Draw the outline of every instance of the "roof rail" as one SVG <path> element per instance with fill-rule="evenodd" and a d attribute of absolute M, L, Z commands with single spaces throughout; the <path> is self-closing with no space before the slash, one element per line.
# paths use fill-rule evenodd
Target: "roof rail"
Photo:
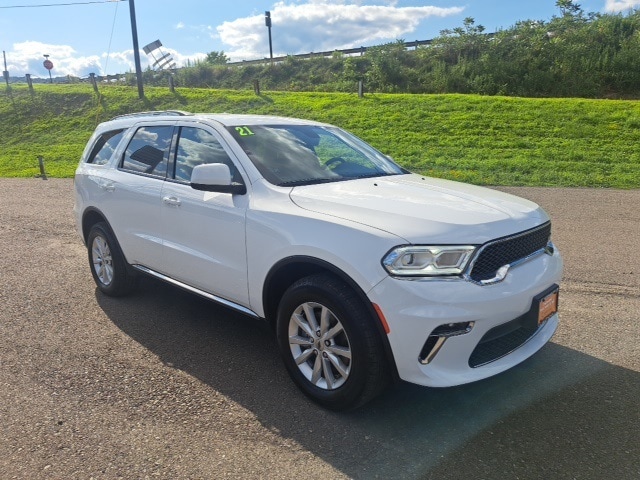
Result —
<path fill-rule="evenodd" d="M 163 111 L 150 111 L 138 112 L 127 114 L 119 115 L 113 118 L 112 120 L 123 118 L 137 117 L 146 116 L 185 116 L 192 115 L 192 113 L 184 111 L 176 110 L 165 110 Z"/>

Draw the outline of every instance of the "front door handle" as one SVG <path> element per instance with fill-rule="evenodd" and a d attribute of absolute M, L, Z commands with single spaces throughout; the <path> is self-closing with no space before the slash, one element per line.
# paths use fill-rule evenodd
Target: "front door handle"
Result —
<path fill-rule="evenodd" d="M 166 196 L 164 197 L 163 198 L 163 202 L 168 205 L 171 206 L 176 206 L 176 207 L 181 205 L 181 202 L 177 197 L 173 196 Z"/>

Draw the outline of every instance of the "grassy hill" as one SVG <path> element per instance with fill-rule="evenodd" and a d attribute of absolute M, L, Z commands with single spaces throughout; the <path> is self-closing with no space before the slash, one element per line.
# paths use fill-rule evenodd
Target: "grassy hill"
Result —
<path fill-rule="evenodd" d="M 410 170 L 427 175 L 488 185 L 566 186 L 640 188 L 640 104 L 635 101 L 568 99 L 534 99 L 464 95 L 427 95 L 371 94 L 362 99 L 353 94 L 264 92 L 258 97 L 251 91 L 230 91 L 203 89 L 178 89 L 173 94 L 166 88 L 146 88 L 146 99 L 139 100 L 135 88 L 103 85 L 100 98 L 87 85 L 37 85 L 32 95 L 26 87 L 16 86 L 0 96 L 0 177 L 30 177 L 38 173 L 38 156 L 44 156 L 48 175 L 59 177 L 71 177 L 84 147 L 96 124 L 119 114 L 143 110 L 176 109 L 198 112 L 257 113 L 300 117 L 333 123 L 357 134 Z"/>

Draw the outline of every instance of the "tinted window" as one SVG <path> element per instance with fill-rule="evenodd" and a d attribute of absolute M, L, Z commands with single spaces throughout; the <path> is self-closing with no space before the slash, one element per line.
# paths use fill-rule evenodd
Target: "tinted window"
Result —
<path fill-rule="evenodd" d="M 137 130 L 126 150 L 121 167 L 131 171 L 165 177 L 166 175 L 173 130 L 173 126 L 158 126 L 154 127 L 142 127 Z"/>
<path fill-rule="evenodd" d="M 238 173 L 229 157 L 222 146 L 214 135 L 200 128 L 188 127 L 183 127 L 179 138 L 176 161 L 175 174 L 175 179 L 187 182 L 191 180 L 191 174 L 194 167 L 201 164 L 214 163 L 222 163 L 229 166 L 234 181 L 240 181 Z"/>
<path fill-rule="evenodd" d="M 109 161 L 124 134 L 124 130 L 116 130 L 103 133 L 97 140 L 89 156 L 86 161 L 86 163 L 91 163 L 97 165 L 104 165 Z"/>
<path fill-rule="evenodd" d="M 361 178 L 403 174 L 407 172 L 365 142 L 339 128 L 310 125 L 254 125 L 228 127 L 228 131 L 232 134 L 266 180 L 277 185 L 290 186 L 339 181 Z"/>

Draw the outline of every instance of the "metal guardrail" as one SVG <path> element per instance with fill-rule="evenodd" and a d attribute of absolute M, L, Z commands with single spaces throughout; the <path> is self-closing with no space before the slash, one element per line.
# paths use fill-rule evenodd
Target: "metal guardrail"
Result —
<path fill-rule="evenodd" d="M 322 57 L 330 57 L 337 53 L 344 55 L 363 55 L 369 49 L 378 47 L 379 46 L 369 47 L 360 47 L 345 49 L 338 49 L 330 51 L 314 52 L 274 57 L 273 59 L 268 58 L 249 60 L 245 60 L 234 62 L 228 62 L 223 66 L 239 66 L 258 65 L 272 62 L 277 63 L 285 61 L 287 58 L 306 59 Z M 96 81 L 101 82 L 107 81 L 108 82 L 124 80 L 125 74 L 117 74 L 119 75 L 95 76 Z M 404 47 L 408 49 L 431 44 L 434 40 L 419 40 L 408 42 L 404 42 Z"/>
<path fill-rule="evenodd" d="M 245 60 L 234 62 L 228 62 L 223 66 L 240 66 L 259 65 L 272 62 L 277 63 L 285 61 L 287 58 L 304 59 L 323 57 L 330 57 L 337 53 L 344 55 L 363 55 L 367 50 L 379 47 L 383 45 L 378 45 L 371 47 L 360 47 L 345 49 L 337 49 L 329 51 L 313 52 L 302 54 L 295 54 L 270 58 L 265 57 L 261 59 Z M 403 42 L 404 48 L 408 49 L 413 48 L 417 49 L 418 46 L 431 45 L 434 40 L 429 38 L 428 40 L 417 40 L 409 42 Z M 123 79 L 124 75 L 113 75 L 115 76 L 95 77 L 100 81 L 108 80 L 108 81 Z M 487 33 L 486 36 L 491 37 L 495 36 L 495 33 Z"/>
<path fill-rule="evenodd" d="M 259 65 L 272 62 L 277 63 L 285 61 L 287 58 L 304 59 L 323 57 L 330 57 L 337 53 L 344 55 L 363 55 L 367 50 L 380 47 L 381 45 L 370 47 L 360 47 L 345 49 L 338 49 L 330 51 L 313 52 L 302 54 L 295 54 L 270 58 L 236 61 L 238 62 L 227 62 L 224 66 L 238 66 Z M 116 74 L 103 76 L 95 75 L 93 79 L 97 82 L 116 82 L 125 80 L 127 74 Z M 412 48 L 417 48 L 419 46 L 429 45 L 433 43 L 433 39 L 427 40 L 417 40 L 409 42 L 403 42 L 403 46 L 407 49 Z M 490 37 L 495 36 L 495 33 L 483 34 Z M 90 81 L 89 77 L 80 79 L 80 81 Z M 31 80 L 30 76 L 27 76 L 27 83 Z"/>
<path fill-rule="evenodd" d="M 264 64 L 264 63 L 273 62 L 277 63 L 285 60 L 288 58 L 305 59 L 321 57 L 330 57 L 337 53 L 345 55 L 362 55 L 369 49 L 379 47 L 366 47 L 362 46 L 360 47 L 345 49 L 338 49 L 330 51 L 316 52 L 312 52 L 304 54 L 297 54 L 275 57 L 273 59 L 267 58 L 251 60 L 244 60 L 236 62 L 227 62 L 226 66 L 240 66 Z M 434 41 L 430 39 L 431 40 L 418 40 L 410 42 L 404 42 L 404 48 L 416 48 L 423 45 L 429 45 Z"/>

